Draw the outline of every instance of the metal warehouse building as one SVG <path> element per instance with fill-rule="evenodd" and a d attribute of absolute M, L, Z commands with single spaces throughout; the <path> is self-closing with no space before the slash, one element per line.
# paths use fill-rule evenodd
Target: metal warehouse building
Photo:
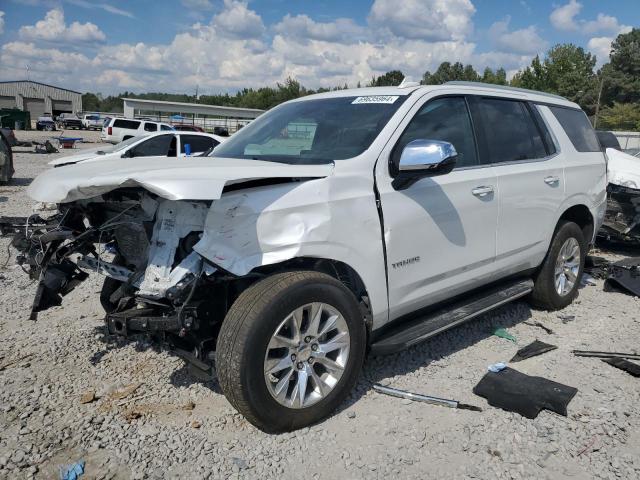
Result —
<path fill-rule="evenodd" d="M 51 113 L 54 117 L 62 113 L 78 113 L 82 111 L 82 93 L 41 83 L 27 80 L 21 81 L 6 81 L 0 82 L 0 108 L 16 108 L 30 112 L 31 120 L 34 121 L 45 113 Z"/>

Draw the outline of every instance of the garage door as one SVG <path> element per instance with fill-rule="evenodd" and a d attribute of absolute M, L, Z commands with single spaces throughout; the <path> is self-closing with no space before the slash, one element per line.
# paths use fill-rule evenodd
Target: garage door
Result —
<path fill-rule="evenodd" d="M 45 104 L 44 99 L 28 98 L 23 99 L 24 110 L 29 111 L 31 116 L 32 121 L 36 120 L 44 114 Z"/>
<path fill-rule="evenodd" d="M 0 108 L 15 108 L 16 104 L 15 97 L 11 96 L 0 96 Z"/>
<path fill-rule="evenodd" d="M 70 101 L 56 100 L 52 100 L 52 109 L 54 112 L 65 113 L 72 113 L 73 111 L 72 106 L 72 102 Z"/>

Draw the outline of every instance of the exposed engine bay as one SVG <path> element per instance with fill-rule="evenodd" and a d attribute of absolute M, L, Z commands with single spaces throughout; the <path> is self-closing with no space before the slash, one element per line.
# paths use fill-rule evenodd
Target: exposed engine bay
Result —
<path fill-rule="evenodd" d="M 624 244 L 640 245 L 640 159 L 611 148 L 606 149 L 608 161 L 607 207 L 603 224 L 598 236 L 606 240 Z"/>
<path fill-rule="evenodd" d="M 97 272 L 105 277 L 100 299 L 106 313 L 105 321 L 110 334 L 126 335 L 144 332 L 159 335 L 202 361 L 207 352 L 213 350 L 218 324 L 225 316 L 228 299 L 236 296 L 234 289 L 242 290 L 252 279 L 251 275 L 240 278 L 223 271 L 195 252 L 192 247 L 200 240 L 211 202 L 171 201 L 156 196 L 142 189 L 131 188 L 118 190 L 93 198 L 60 205 L 60 212 L 46 219 L 39 216 L 0 219 L 0 233 L 13 236 L 11 245 L 19 251 L 17 262 L 38 285 L 31 312 L 31 319 L 36 320 L 38 312 L 61 304 L 64 297 L 89 276 L 89 272 Z"/>

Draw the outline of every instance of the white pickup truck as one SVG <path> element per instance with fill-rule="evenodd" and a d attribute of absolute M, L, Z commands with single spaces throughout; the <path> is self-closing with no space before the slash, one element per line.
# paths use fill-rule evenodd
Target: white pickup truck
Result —
<path fill-rule="evenodd" d="M 211 158 L 85 162 L 44 172 L 30 184 L 29 193 L 36 201 L 59 203 L 60 214 L 52 218 L 11 219 L 0 223 L 5 233 L 14 235 L 13 245 L 24 252 L 19 259 L 40 283 L 31 315 L 61 303 L 63 297 L 92 270 L 106 276 L 101 296 L 109 332 L 117 335 L 148 334 L 164 341 L 199 368 L 216 373 L 225 396 L 251 423 L 268 432 L 287 431 L 311 424 L 330 414 L 352 390 L 367 354 L 383 354 L 406 348 L 517 298 L 525 297 L 536 307 L 553 310 L 565 307 L 577 296 L 586 254 L 602 221 L 606 203 L 606 160 L 587 118 L 577 105 L 555 95 L 481 84 L 451 83 L 440 86 L 411 86 L 336 91 L 292 100 L 267 112 L 214 150 Z M 114 255 L 100 255 L 94 244 L 108 244 Z"/>

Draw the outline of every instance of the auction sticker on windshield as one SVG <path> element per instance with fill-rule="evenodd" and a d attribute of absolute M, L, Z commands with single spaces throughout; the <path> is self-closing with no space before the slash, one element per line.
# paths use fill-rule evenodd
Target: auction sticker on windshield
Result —
<path fill-rule="evenodd" d="M 358 97 L 353 100 L 352 104 L 392 104 L 400 97 L 398 96 L 374 95 L 376 96 L 366 96 Z"/>

